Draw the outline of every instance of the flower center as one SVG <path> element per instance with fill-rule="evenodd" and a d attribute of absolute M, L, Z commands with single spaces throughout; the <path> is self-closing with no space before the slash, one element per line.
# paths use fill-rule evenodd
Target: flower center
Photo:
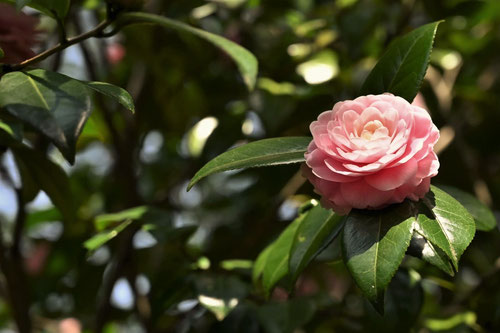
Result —
<path fill-rule="evenodd" d="M 378 120 L 374 120 L 366 123 L 363 128 L 361 135 L 362 138 L 366 140 L 371 140 L 374 134 L 379 128 L 384 127 L 382 123 Z"/>

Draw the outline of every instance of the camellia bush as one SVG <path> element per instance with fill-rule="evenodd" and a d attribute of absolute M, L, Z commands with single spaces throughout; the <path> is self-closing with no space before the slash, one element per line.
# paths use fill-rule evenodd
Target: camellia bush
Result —
<path fill-rule="evenodd" d="M 500 330 L 500 254 L 497 212 L 500 190 L 498 134 L 498 58 L 500 7 L 496 1 L 279 1 L 240 0 L 178 1 L 89 0 L 85 1 L 7 0 L 0 2 L 0 325 L 7 332 L 348 332 L 495 332 Z"/>

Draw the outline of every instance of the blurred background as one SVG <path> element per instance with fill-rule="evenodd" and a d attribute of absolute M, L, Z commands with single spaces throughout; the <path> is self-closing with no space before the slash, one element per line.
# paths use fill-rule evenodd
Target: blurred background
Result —
<path fill-rule="evenodd" d="M 278 286 L 269 300 L 251 282 L 251 265 L 259 253 L 296 217 L 298 206 L 315 196 L 311 185 L 304 182 L 296 165 L 254 169 L 209 176 L 186 193 L 187 182 L 203 164 L 234 145 L 267 137 L 309 135 L 308 125 L 323 111 L 331 109 L 335 102 L 356 97 L 364 79 L 392 39 L 428 22 L 445 19 L 439 27 L 430 66 L 417 101 L 426 106 L 443 136 L 436 148 L 442 166 L 433 184 L 452 185 L 476 195 L 500 217 L 500 2 L 456 0 L 272 0 L 148 0 L 143 10 L 174 18 L 228 38 L 249 49 L 259 59 L 259 76 L 256 89 L 249 93 L 233 62 L 218 49 L 194 36 L 151 26 L 132 26 L 111 38 L 86 41 L 46 60 L 41 66 L 79 79 L 106 81 L 127 89 L 135 99 L 136 115 L 96 95 L 93 112 L 80 138 L 75 166 L 70 166 L 54 148 L 50 154 L 68 172 L 78 210 L 77 221 L 65 222 L 42 191 L 29 206 L 22 251 L 30 309 L 37 332 L 91 332 L 98 327 L 107 333 L 122 332 L 466 332 L 500 332 L 500 235 L 497 229 L 489 233 L 479 232 L 462 258 L 459 272 L 452 277 L 408 255 L 387 293 L 386 314 L 380 317 L 361 296 L 339 257 L 338 244 L 334 244 L 306 269 L 291 293 Z M 5 51 L 12 35 L 28 43 L 20 57 L 43 50 L 57 42 L 57 23 L 33 10 L 24 10 L 29 19 L 0 14 L 0 45 Z M 103 246 L 89 253 L 82 244 L 96 233 L 95 216 L 141 205 L 155 207 L 145 222 L 152 227 L 129 227 Z M 66 27 L 70 36 L 92 28 L 103 14 L 106 2 L 100 0 L 73 1 Z M 9 238 L 17 210 L 14 190 L 6 179 L 0 180 L 0 217 L 4 238 Z M 4 276 L 0 276 L 0 332 L 15 332 L 10 308 L 5 298 Z M 2 169 L 18 180 L 11 154 L 2 154 Z M 8 4 L 0 4 L 2 13 L 8 13 Z"/>

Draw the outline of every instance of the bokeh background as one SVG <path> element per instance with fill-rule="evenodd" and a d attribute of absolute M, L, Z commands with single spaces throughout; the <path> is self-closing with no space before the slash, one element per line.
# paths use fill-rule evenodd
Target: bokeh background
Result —
<path fill-rule="evenodd" d="M 443 136 L 436 148 L 442 166 L 433 184 L 452 185 L 474 194 L 500 215 L 500 1 L 435 0 L 212 0 L 147 0 L 144 10 L 171 17 L 231 39 L 249 49 L 259 59 L 259 76 L 256 89 L 249 93 L 233 62 L 219 50 L 194 36 L 151 26 L 131 26 L 112 38 L 86 41 L 46 60 L 41 66 L 80 79 L 105 81 L 126 88 L 134 98 L 137 111 L 135 115 L 95 95 L 94 110 L 79 141 L 75 166 L 69 166 L 55 149 L 50 153 L 69 173 L 79 218 L 66 223 L 42 192 L 30 205 L 22 251 L 27 274 L 26 287 L 37 332 L 91 332 L 96 325 L 106 332 L 407 332 L 500 332 L 500 235 L 497 229 L 489 233 L 479 232 L 462 258 L 458 272 L 453 278 L 408 255 L 387 294 L 386 314 L 380 317 L 361 296 L 339 257 L 338 244 L 334 244 L 310 265 L 291 292 L 278 286 L 269 300 L 251 282 L 251 262 L 296 216 L 299 205 L 316 196 L 295 165 L 256 169 L 212 175 L 186 193 L 187 182 L 202 165 L 234 145 L 267 137 L 309 135 L 308 126 L 322 111 L 330 109 L 336 101 L 355 98 L 367 74 L 393 38 L 431 21 L 446 19 L 439 27 L 430 65 L 417 102 L 426 105 Z M 90 253 L 81 245 L 96 233 L 94 217 L 140 205 L 156 207 L 147 222 L 155 228 L 129 228 L 99 249 Z M 105 8 L 104 0 L 73 1 L 67 25 L 70 35 L 95 27 Z M 0 182 L 0 216 L 4 238 L 9 238 L 17 208 L 14 191 L 5 179 Z M 35 51 L 43 50 L 57 41 L 56 22 L 30 9 L 24 12 L 38 18 Z M 0 275 L 0 332 L 12 332 L 15 328 Z M 3 169 L 17 177 L 10 153 L 2 154 Z M 0 45 L 2 32 L 8 23 L 2 21 L 0 29 Z"/>

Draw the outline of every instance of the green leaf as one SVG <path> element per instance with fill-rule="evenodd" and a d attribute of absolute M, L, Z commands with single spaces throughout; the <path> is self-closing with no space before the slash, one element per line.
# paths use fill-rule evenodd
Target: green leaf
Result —
<path fill-rule="evenodd" d="M 294 298 L 284 302 L 269 302 L 258 308 L 257 313 L 260 322 L 263 327 L 265 332 L 270 333 L 291 333 L 303 330 L 299 330 L 312 319 L 317 309 L 315 302 L 311 299 L 307 298 Z"/>
<path fill-rule="evenodd" d="M 449 194 L 464 206 L 469 212 L 473 217 L 476 223 L 477 230 L 486 231 L 492 230 L 497 226 L 497 222 L 495 217 L 491 211 L 486 205 L 481 202 L 474 196 L 466 192 L 453 187 L 445 186 L 440 186 L 440 188 Z"/>
<path fill-rule="evenodd" d="M 325 209 L 318 205 L 306 212 L 304 217 L 295 234 L 290 254 L 289 265 L 289 271 L 294 281 L 305 268 L 327 245 L 331 243 L 340 232 L 343 226 L 344 217 L 336 214 L 331 210 Z"/>
<path fill-rule="evenodd" d="M 301 215 L 290 224 L 281 234 L 278 239 L 268 246 L 258 257 L 253 272 L 254 281 L 258 279 L 259 275 L 262 274 L 262 282 L 264 290 L 268 296 L 272 289 L 281 279 L 287 275 L 289 271 L 288 268 L 289 254 L 292 246 L 295 233 L 305 215 Z"/>
<path fill-rule="evenodd" d="M 135 112 L 135 108 L 133 100 L 129 93 L 124 89 L 120 87 L 108 83 L 102 82 L 87 82 L 81 81 L 85 84 L 90 88 L 96 91 L 105 95 L 113 98 L 122 105 L 126 108 L 132 112 Z"/>
<path fill-rule="evenodd" d="M 407 254 L 414 256 L 423 260 L 435 266 L 444 272 L 451 276 L 454 276 L 454 272 L 453 267 L 450 260 L 446 254 L 440 249 L 425 239 L 425 237 L 419 233 L 415 229 L 410 245 L 408 249 Z"/>
<path fill-rule="evenodd" d="M 58 208 L 65 219 L 69 222 L 75 221 L 75 206 L 72 193 L 67 175 L 61 167 L 47 158 L 43 153 L 23 146 L 12 148 L 18 166 L 23 169 L 26 174 L 25 177 L 29 176 L 36 185 L 48 195 L 54 205 Z"/>
<path fill-rule="evenodd" d="M 432 185 L 430 192 L 419 202 L 418 209 L 419 210 L 418 219 L 415 229 L 429 241 L 436 246 L 443 250 L 451 260 L 455 269 L 458 269 L 458 262 L 461 256 L 474 237 L 475 231 L 475 223 L 473 218 L 465 208 L 455 199 L 445 192 Z"/>
<path fill-rule="evenodd" d="M 354 210 L 347 216 L 342 237 L 342 245 L 344 261 L 355 281 L 365 295 L 372 303 L 379 312 L 383 312 L 384 291 L 398 268 L 410 243 L 415 219 L 411 217 L 411 207 L 409 203 L 405 203 L 391 206 L 386 209 L 377 211 Z"/>
<path fill-rule="evenodd" d="M 86 241 L 84 243 L 84 247 L 90 251 L 94 251 L 115 237 L 134 221 L 131 218 L 122 222 L 113 228 L 109 229 L 110 230 L 103 231 L 95 235 Z"/>
<path fill-rule="evenodd" d="M 374 94 L 378 94 L 389 92 L 402 97 L 411 103 L 419 90 L 427 69 L 436 31 L 438 26 L 441 21 L 427 24 L 414 30 L 393 42 L 366 79 L 361 89 L 361 95 Z"/>
<path fill-rule="evenodd" d="M 231 170 L 245 168 L 275 165 L 304 162 L 304 154 L 308 145 L 313 138 L 307 137 L 281 137 L 261 140 L 246 144 L 230 150 L 216 157 L 209 162 L 197 172 L 188 185 L 188 190 L 203 178 L 215 173 Z"/>
<path fill-rule="evenodd" d="M 368 306 L 365 312 L 368 318 L 364 331 L 369 332 L 410 332 L 419 318 L 420 311 L 424 302 L 424 292 L 422 287 L 420 274 L 413 270 L 399 269 L 392 280 L 388 287 L 385 298 L 385 311 L 384 316 L 381 316 Z"/>
<path fill-rule="evenodd" d="M 131 220 L 138 220 L 142 218 L 149 210 L 149 206 L 140 206 L 121 211 L 116 213 L 99 215 L 95 219 L 95 226 L 98 231 L 102 231 L 107 228 L 113 223 L 122 221 L 130 219 Z"/>
<path fill-rule="evenodd" d="M 4 57 L 4 52 L 2 48 L 0 48 L 0 59 Z"/>
<path fill-rule="evenodd" d="M 103 214 L 96 217 L 94 222 L 96 229 L 100 232 L 87 240 L 84 245 L 88 250 L 93 251 L 105 244 L 107 242 L 115 237 L 129 225 L 134 221 L 143 220 L 149 213 L 149 217 L 154 223 L 161 211 L 145 206 L 138 206 L 115 213 L 107 214 Z M 151 225 L 152 229 L 156 227 L 155 225 Z"/>
<path fill-rule="evenodd" d="M 38 69 L 26 72 L 14 72 L 4 75 L 0 81 L 0 106 L 17 118 L 38 130 L 55 144 L 70 163 L 74 163 L 75 148 L 77 139 L 91 111 L 90 99 L 86 86 L 80 82 L 64 75 Z"/>
<path fill-rule="evenodd" d="M 235 43 L 225 38 L 200 29 L 195 28 L 181 22 L 161 16 L 144 13 L 134 12 L 121 15 L 120 19 L 128 23 L 153 23 L 168 28 L 190 33 L 208 41 L 224 51 L 235 61 L 244 80 L 249 89 L 252 90 L 255 85 L 258 68 L 258 62 L 254 55 L 246 49 Z"/>

